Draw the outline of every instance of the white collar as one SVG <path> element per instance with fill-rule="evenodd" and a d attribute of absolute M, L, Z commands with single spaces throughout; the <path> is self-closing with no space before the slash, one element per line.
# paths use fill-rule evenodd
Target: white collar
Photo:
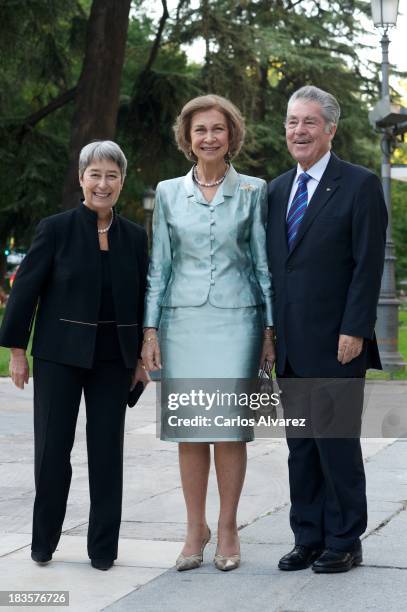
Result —
<path fill-rule="evenodd" d="M 306 171 L 306 173 L 318 182 L 320 181 L 325 171 L 330 159 L 331 155 L 331 151 L 326 152 L 317 162 Z M 297 168 L 296 181 L 298 181 L 298 178 L 304 171 L 298 163 Z"/>

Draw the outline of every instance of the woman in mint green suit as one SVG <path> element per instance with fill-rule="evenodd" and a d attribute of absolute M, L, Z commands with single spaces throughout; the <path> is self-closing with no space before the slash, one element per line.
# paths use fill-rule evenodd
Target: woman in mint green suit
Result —
<path fill-rule="evenodd" d="M 186 176 L 161 182 L 157 187 L 153 226 L 153 245 L 145 304 L 143 362 L 147 370 L 162 369 L 162 379 L 244 379 L 256 377 L 259 367 L 265 361 L 274 362 L 271 295 L 271 282 L 267 262 L 265 240 L 265 222 L 267 214 L 266 183 L 262 179 L 238 174 L 229 161 L 239 152 L 244 140 L 244 121 L 238 109 L 226 99 L 213 95 L 194 98 L 184 106 L 174 127 L 177 145 L 195 165 Z M 182 485 L 187 508 L 188 528 L 185 545 L 176 563 L 178 570 L 194 569 L 202 564 L 204 548 L 211 535 L 205 516 L 206 496 L 210 462 L 210 443 L 214 442 L 214 457 L 220 497 L 220 511 L 218 525 L 218 546 L 214 561 L 219 570 L 235 569 L 241 563 L 236 516 L 246 468 L 246 442 L 253 439 L 253 429 L 239 426 L 223 427 L 215 436 L 205 426 L 172 428 L 168 417 L 175 413 L 164 407 L 161 422 L 161 438 L 178 442 Z"/>

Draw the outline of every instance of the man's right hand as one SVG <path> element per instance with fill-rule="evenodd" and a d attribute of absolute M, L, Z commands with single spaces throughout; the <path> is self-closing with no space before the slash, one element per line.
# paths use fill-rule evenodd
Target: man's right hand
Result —
<path fill-rule="evenodd" d="M 29 380 L 29 366 L 25 351 L 24 349 L 16 348 L 11 348 L 10 351 L 11 352 L 9 366 L 9 372 L 13 382 L 19 389 L 24 389 L 24 384 L 28 384 Z"/>

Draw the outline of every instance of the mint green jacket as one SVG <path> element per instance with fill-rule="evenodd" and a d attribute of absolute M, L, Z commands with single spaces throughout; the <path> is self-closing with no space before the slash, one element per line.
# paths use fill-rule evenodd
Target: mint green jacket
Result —
<path fill-rule="evenodd" d="M 264 325 L 272 325 L 272 291 L 266 253 L 266 237 L 267 201 L 266 182 L 261 179 L 240 174 L 231 166 L 225 179 L 218 189 L 213 200 L 209 204 L 193 180 L 192 169 L 186 176 L 160 182 L 157 187 L 153 223 L 153 245 L 148 277 L 145 304 L 144 327 L 159 327 L 162 307 L 202 306 L 207 300 L 217 308 L 236 308 L 263 305 Z"/>

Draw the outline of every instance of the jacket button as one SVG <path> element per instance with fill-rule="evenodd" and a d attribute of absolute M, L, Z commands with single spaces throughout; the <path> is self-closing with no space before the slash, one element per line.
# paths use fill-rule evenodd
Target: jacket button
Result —
<path fill-rule="evenodd" d="M 212 219 L 210 222 L 210 225 L 215 225 L 215 220 Z"/>
<path fill-rule="evenodd" d="M 210 282 L 211 285 L 214 285 L 215 283 L 214 279 L 213 281 L 212 279 Z"/>
<path fill-rule="evenodd" d="M 212 265 L 211 268 L 211 270 L 216 270 L 216 265 Z"/>
<path fill-rule="evenodd" d="M 294 269 L 290 266 L 288 266 L 287 271 L 288 272 L 292 272 L 293 270 Z"/>
<path fill-rule="evenodd" d="M 214 254 L 214 250 L 211 250 L 210 252 L 210 256 L 213 256 Z"/>
<path fill-rule="evenodd" d="M 214 212 L 214 207 L 212 206 L 210 206 L 210 211 L 213 212 Z"/>
<path fill-rule="evenodd" d="M 213 241 L 215 240 L 215 236 L 214 235 L 210 235 L 210 240 Z"/>

